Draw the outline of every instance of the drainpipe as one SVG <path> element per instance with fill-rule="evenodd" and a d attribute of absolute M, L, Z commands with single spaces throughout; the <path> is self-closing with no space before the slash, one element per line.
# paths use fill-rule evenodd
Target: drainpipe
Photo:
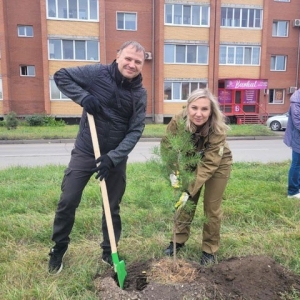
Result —
<path fill-rule="evenodd" d="M 154 83 L 155 84 L 154 76 L 155 72 L 154 73 L 155 68 L 155 64 L 154 63 L 155 59 L 154 48 L 155 27 L 155 0 L 152 0 L 152 55 L 153 53 L 152 60 L 152 70 L 151 86 L 152 84 L 151 88 L 152 100 L 151 98 L 152 106 L 152 122 L 156 123 L 155 122 L 155 93 Z"/>
<path fill-rule="evenodd" d="M 212 86 L 212 90 L 214 94 L 218 95 L 218 78 L 220 77 L 216 78 L 215 66 L 216 64 L 216 43 L 216 34 L 217 28 L 216 24 L 217 18 L 217 1 L 215 0 L 214 3 L 214 33 L 213 31 L 214 36 L 213 38 L 214 42 L 213 51 L 210 52 L 213 53 L 214 56 L 213 61 L 213 82 L 211 86 Z M 218 41 L 219 45 L 219 50 L 220 48 L 220 40 Z M 219 58 L 218 56 L 218 60 L 219 62 Z M 219 73 L 220 72 L 216 73 L 219 74 Z M 215 89 L 216 86 L 216 91 Z"/>

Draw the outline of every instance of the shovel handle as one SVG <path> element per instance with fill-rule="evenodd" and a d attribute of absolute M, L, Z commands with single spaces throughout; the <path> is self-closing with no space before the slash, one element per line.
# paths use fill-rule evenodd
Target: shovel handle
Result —
<path fill-rule="evenodd" d="M 116 253 L 117 251 L 115 237 L 114 233 L 112 220 L 110 207 L 108 197 L 107 189 L 105 179 L 101 180 L 99 180 L 99 183 L 102 195 L 104 210 L 107 225 L 109 238 L 110 240 L 110 244 L 112 253 Z M 93 147 L 94 151 L 95 159 L 99 158 L 101 154 L 96 129 L 93 115 L 87 113 L 90 130 L 91 134 Z"/>

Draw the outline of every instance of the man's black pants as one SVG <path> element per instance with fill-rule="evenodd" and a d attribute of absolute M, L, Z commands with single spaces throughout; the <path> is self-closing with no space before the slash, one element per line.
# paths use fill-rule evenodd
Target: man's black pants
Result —
<path fill-rule="evenodd" d="M 63 180 L 61 186 L 61 194 L 55 215 L 52 239 L 56 244 L 64 244 L 70 242 L 70 236 L 74 223 L 76 210 L 80 203 L 83 191 L 90 178 L 94 173 L 90 171 L 96 166 L 94 157 L 79 151 L 78 149 L 73 149 L 68 167 L 65 171 Z M 115 167 L 111 169 L 108 177 L 106 180 L 107 189 L 115 235 L 116 243 L 119 241 L 122 228 L 120 214 L 120 205 L 126 186 L 126 172 L 127 158 Z M 103 251 L 110 251 L 110 244 L 104 211 L 102 205 L 102 226 L 103 240 L 101 244 Z"/>

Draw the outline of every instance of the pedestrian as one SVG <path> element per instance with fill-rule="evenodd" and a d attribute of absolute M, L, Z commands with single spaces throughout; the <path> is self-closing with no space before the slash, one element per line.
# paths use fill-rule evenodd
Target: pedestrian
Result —
<path fill-rule="evenodd" d="M 300 88 L 293 93 L 290 99 L 289 115 L 284 137 L 284 143 L 289 147 L 291 147 L 292 151 L 292 159 L 288 174 L 288 188 L 287 190 L 288 198 L 295 198 L 300 199 Z"/>
<path fill-rule="evenodd" d="M 203 203 L 206 220 L 202 230 L 202 254 L 200 262 L 203 265 L 211 264 L 216 262 L 216 254 L 220 245 L 220 229 L 222 213 L 221 210 L 221 204 L 223 195 L 230 176 L 232 161 L 232 153 L 228 146 L 226 139 L 226 133 L 229 128 L 225 121 L 224 116 L 219 107 L 218 102 L 213 95 L 208 89 L 196 89 L 188 97 L 186 106 L 180 113 L 173 117 L 167 127 L 167 132 L 176 135 L 179 122 L 184 122 L 186 131 L 190 132 L 194 148 L 195 153 L 200 153 L 199 160 L 196 166 L 190 169 L 194 175 L 194 179 L 189 185 L 188 189 L 182 193 L 179 203 L 189 201 L 192 205 L 187 209 L 187 204 L 176 211 L 174 220 L 175 228 L 175 236 L 165 251 L 165 255 L 173 256 L 173 242 L 176 243 L 176 251 L 179 251 L 185 244 L 189 238 L 191 223 L 194 217 L 196 208 L 202 188 L 204 188 L 204 198 Z M 169 144 L 166 135 L 161 142 L 162 151 L 168 151 Z"/>
<path fill-rule="evenodd" d="M 91 176 L 96 172 L 96 179 L 105 180 L 108 194 L 116 243 L 119 241 L 121 233 L 120 203 L 126 187 L 126 168 L 128 156 L 139 140 L 144 129 L 146 112 L 147 92 L 143 86 L 141 73 L 145 58 L 145 49 L 137 41 L 127 41 L 122 45 L 117 53 L 116 58 L 111 64 L 92 64 L 70 68 L 62 68 L 54 74 L 55 83 L 62 93 L 83 107 L 79 130 L 69 164 L 64 173 L 61 188 L 61 194 L 54 218 L 52 239 L 55 244 L 50 251 L 49 272 L 53 274 L 59 273 L 63 267 L 62 259 L 68 248 L 71 233 L 75 219 L 75 212 L 80 203 L 83 191 Z M 102 212 L 102 229 L 103 239 L 100 245 L 102 249 L 102 261 L 112 266 L 110 242 L 104 212 Z M 101 156 L 95 160 L 87 113 L 92 114 L 94 118 L 101 152 Z"/>

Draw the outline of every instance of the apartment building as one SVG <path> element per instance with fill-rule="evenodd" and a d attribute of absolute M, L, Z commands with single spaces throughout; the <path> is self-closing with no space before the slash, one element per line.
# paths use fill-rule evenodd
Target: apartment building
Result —
<path fill-rule="evenodd" d="M 37 114 L 46 114 L 71 121 L 78 121 L 81 115 L 82 108 L 63 95 L 57 88 L 53 80 L 53 75 L 59 68 L 88 64 L 100 63 L 107 64 L 114 60 L 119 46 L 127 40 L 136 40 L 144 46 L 147 52 L 147 58 L 142 72 L 144 84 L 148 92 L 147 118 L 149 122 L 161 123 L 166 122 L 185 105 L 188 94 L 194 89 L 200 87 L 209 87 L 218 98 L 223 111 L 233 123 L 257 123 L 265 120 L 268 116 L 288 111 L 290 95 L 299 85 L 300 9 L 300 0 L 195 0 L 191 1 L 163 0 L 122 1 L 116 0 L 18 0 L 0 0 L 0 118 L 13 111 L 22 116 Z"/>

